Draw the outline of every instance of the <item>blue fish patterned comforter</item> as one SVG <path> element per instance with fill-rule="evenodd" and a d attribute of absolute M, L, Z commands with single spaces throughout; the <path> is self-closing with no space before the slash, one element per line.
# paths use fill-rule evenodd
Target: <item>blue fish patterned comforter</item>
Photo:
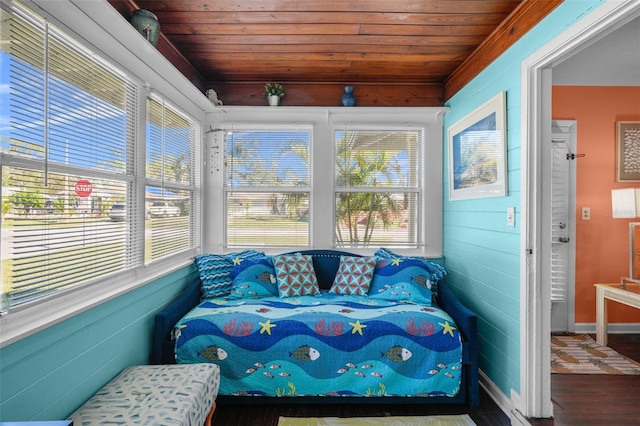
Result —
<path fill-rule="evenodd" d="M 334 295 L 322 290 L 322 295 L 287 298 L 270 297 L 255 299 L 235 299 L 217 298 L 204 301 L 181 319 L 174 331 L 176 339 L 175 354 L 178 363 L 214 362 L 221 367 L 220 395 L 299 396 L 455 396 L 460 388 L 462 351 L 461 338 L 454 322 L 448 314 L 436 306 L 429 307 L 410 303 L 371 299 L 363 296 Z"/>

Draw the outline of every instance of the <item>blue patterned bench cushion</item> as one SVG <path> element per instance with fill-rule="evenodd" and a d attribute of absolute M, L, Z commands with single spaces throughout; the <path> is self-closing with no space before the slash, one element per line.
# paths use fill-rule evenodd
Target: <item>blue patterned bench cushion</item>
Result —
<path fill-rule="evenodd" d="M 199 426 L 203 425 L 218 393 L 220 378 L 219 366 L 212 364 L 193 364 L 191 365 L 174 365 L 136 366 L 127 368 L 100 390 L 71 416 L 74 426 L 91 425 L 170 425 Z"/>

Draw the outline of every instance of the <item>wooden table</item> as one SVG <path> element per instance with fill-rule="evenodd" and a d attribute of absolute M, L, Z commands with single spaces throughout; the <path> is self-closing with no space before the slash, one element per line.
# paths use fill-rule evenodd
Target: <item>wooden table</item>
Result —
<path fill-rule="evenodd" d="M 596 290 L 596 341 L 602 345 L 607 345 L 607 299 L 622 303 L 640 309 L 640 283 L 627 282 L 624 287 L 620 284 L 595 284 Z"/>

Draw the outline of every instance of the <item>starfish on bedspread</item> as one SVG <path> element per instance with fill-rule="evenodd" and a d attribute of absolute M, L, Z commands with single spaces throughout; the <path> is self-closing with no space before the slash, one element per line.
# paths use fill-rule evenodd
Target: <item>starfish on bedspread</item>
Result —
<path fill-rule="evenodd" d="M 451 335 L 451 337 L 454 337 L 454 333 L 453 332 L 455 329 L 455 327 L 454 327 L 448 323 L 448 321 L 443 322 L 445 323 L 437 323 L 442 326 L 443 326 L 443 334 L 447 334 L 447 333 Z"/>
<path fill-rule="evenodd" d="M 271 335 L 271 328 L 275 327 L 277 325 L 271 323 L 270 319 L 265 322 L 259 322 L 258 324 L 262 327 L 260 331 L 260 334 L 262 334 L 266 332 L 267 334 Z"/>
<path fill-rule="evenodd" d="M 362 330 L 367 327 L 367 326 L 363 324 L 362 325 L 358 319 L 355 323 L 349 322 L 349 326 L 350 325 L 353 327 L 352 332 L 352 334 L 355 334 L 357 331 L 360 335 L 364 335 L 363 334 Z"/>

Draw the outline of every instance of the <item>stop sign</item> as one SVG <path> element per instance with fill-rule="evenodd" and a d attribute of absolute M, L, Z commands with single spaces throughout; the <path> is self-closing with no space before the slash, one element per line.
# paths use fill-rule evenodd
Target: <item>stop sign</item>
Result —
<path fill-rule="evenodd" d="M 75 185 L 74 189 L 76 194 L 80 197 L 87 197 L 91 194 L 92 190 L 92 185 L 90 181 L 86 179 L 79 179 L 75 184 Z"/>

